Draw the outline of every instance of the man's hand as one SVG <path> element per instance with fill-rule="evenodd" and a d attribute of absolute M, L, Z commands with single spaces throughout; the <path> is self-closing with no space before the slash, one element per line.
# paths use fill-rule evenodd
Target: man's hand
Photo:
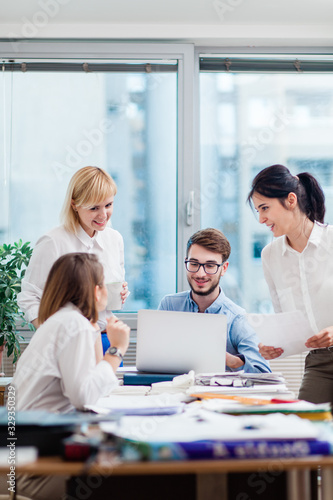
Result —
<path fill-rule="evenodd" d="M 264 359 L 269 360 L 274 359 L 280 356 L 281 356 L 284 351 L 282 348 L 276 348 L 272 346 L 266 346 L 261 343 L 259 343 L 258 348 L 259 348 L 259 352 Z"/>
<path fill-rule="evenodd" d="M 319 333 L 311 337 L 305 342 L 305 346 L 309 348 L 320 348 L 329 347 L 333 345 L 333 326 L 331 326 L 321 330 Z"/>
<path fill-rule="evenodd" d="M 244 362 L 237 356 L 231 354 L 227 352 L 226 355 L 226 366 L 227 366 L 232 369 L 237 369 L 243 366 L 244 366 Z"/>

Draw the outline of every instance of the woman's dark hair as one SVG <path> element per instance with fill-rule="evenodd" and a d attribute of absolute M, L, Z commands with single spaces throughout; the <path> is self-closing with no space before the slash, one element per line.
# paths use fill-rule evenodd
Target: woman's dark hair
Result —
<path fill-rule="evenodd" d="M 293 176 L 285 166 L 277 164 L 268 167 L 259 172 L 253 180 L 251 190 L 248 196 L 247 200 L 252 207 L 252 196 L 257 193 L 268 198 L 277 198 L 285 206 L 284 202 L 292 191 L 296 194 L 300 211 L 306 215 L 312 222 L 317 221 L 323 223 L 325 212 L 325 197 L 322 189 L 317 180 L 311 174 L 306 172 Z"/>
<path fill-rule="evenodd" d="M 98 317 L 95 298 L 95 285 L 102 286 L 104 281 L 103 267 L 94 254 L 80 253 L 70 253 L 62 256 L 56 260 L 49 273 L 41 300 L 38 317 L 39 323 L 42 323 L 61 308 L 69 302 L 73 303 L 82 313 L 88 320 L 96 322 Z"/>

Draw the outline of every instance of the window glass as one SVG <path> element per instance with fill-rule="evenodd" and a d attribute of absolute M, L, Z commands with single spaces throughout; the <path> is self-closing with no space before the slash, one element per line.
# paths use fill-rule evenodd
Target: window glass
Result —
<path fill-rule="evenodd" d="M 124 311 L 135 311 L 141 308 L 156 308 L 163 295 L 176 291 L 177 177 L 177 73 L 55 72 L 27 72 L 2 73 L 0 84 L 3 106 L 0 105 L 0 143 L 3 153 L 0 229 L 1 242 L 29 241 L 34 245 L 39 237 L 59 223 L 59 217 L 68 182 L 76 170 L 87 165 L 101 166 L 111 174 L 118 186 L 111 226 L 120 231 L 124 239 L 126 279 L 131 293 L 125 305 Z"/>
<path fill-rule="evenodd" d="M 294 175 L 303 171 L 311 172 L 324 188 L 327 205 L 326 222 L 333 224 L 333 75 L 329 73 L 321 74 L 298 73 L 294 74 L 209 73 L 201 72 L 200 77 L 201 174 L 201 227 L 213 226 L 222 230 L 230 241 L 232 249 L 229 268 L 222 282 L 226 294 L 248 310 L 254 312 L 272 312 L 268 289 L 263 276 L 260 257 L 261 249 L 273 239 L 268 228 L 260 225 L 246 202 L 252 179 L 263 168 L 276 163 L 285 164 Z"/>

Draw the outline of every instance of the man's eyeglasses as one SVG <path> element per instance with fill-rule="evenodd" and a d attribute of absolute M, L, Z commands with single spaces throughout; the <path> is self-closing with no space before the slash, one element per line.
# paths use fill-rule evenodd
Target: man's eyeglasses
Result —
<path fill-rule="evenodd" d="M 194 273 L 199 271 L 200 267 L 203 267 L 204 272 L 207 274 L 213 275 L 217 273 L 219 269 L 224 263 L 219 264 L 213 263 L 201 263 L 194 261 L 189 260 L 185 260 L 185 264 L 187 271 Z"/>

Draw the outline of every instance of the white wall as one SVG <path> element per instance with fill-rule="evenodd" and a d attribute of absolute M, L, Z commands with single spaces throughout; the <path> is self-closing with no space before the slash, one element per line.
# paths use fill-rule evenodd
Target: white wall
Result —
<path fill-rule="evenodd" d="M 168 40 L 193 43 L 197 45 L 242 46 L 246 48 L 257 46 L 294 46 L 333 47 L 333 2 L 329 0 L 278 0 L 192 0 L 107 0 L 15 0 L 15 2 L 3 2 L 0 19 L 0 39 L 30 39 L 34 38 L 67 39 L 156 40 Z"/>

